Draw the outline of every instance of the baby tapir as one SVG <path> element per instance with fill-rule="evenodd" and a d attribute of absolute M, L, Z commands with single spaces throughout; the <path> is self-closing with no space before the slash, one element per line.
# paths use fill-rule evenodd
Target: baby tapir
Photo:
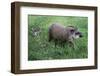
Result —
<path fill-rule="evenodd" d="M 78 31 L 78 29 L 77 28 L 73 26 L 69 26 L 65 27 L 59 24 L 55 23 L 56 24 L 52 24 L 49 29 L 49 34 L 48 32 L 49 36 L 49 41 L 53 40 L 55 43 L 55 47 L 56 45 L 59 41 L 61 45 L 62 43 L 62 45 L 67 42 L 68 43 L 70 43 L 73 47 L 74 45 L 73 40 L 78 38 L 82 37 L 82 33 Z"/>

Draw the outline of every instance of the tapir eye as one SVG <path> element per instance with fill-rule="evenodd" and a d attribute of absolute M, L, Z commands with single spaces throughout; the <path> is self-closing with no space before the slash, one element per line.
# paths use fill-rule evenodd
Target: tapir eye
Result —
<path fill-rule="evenodd" d="M 70 31 L 71 33 L 75 33 L 73 32 L 76 30 L 72 29 Z"/>

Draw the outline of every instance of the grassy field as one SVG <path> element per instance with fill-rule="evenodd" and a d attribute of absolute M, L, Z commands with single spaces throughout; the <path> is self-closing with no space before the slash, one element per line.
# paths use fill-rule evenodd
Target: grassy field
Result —
<path fill-rule="evenodd" d="M 28 60 L 43 60 L 58 59 L 72 59 L 87 58 L 88 54 L 87 45 L 88 39 L 87 41 L 88 37 L 87 39 L 88 35 L 88 19 L 87 17 L 83 17 L 67 16 L 39 16 L 29 15 L 28 18 Z M 73 25 L 79 28 L 79 30 L 83 33 L 83 37 L 79 39 L 75 40 L 75 45 L 78 46 L 74 49 L 71 47 L 70 47 L 66 44 L 67 45 L 64 47 L 59 46 L 58 44 L 56 48 L 54 42 L 48 42 L 48 30 L 49 26 L 53 23 L 58 23 L 64 25 L 64 26 Z M 33 29 L 38 28 L 40 28 L 41 32 L 39 35 L 35 36 L 33 36 L 32 31 L 32 27 Z"/>

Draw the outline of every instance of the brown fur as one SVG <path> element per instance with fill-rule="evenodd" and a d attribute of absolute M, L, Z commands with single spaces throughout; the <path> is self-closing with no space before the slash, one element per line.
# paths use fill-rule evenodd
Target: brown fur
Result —
<path fill-rule="evenodd" d="M 55 46 L 58 41 L 62 43 L 69 42 L 73 44 L 73 40 L 74 40 L 73 36 L 74 34 L 73 33 L 77 31 L 77 30 L 78 29 L 73 26 L 67 26 L 66 28 L 63 26 L 59 24 L 52 24 L 49 29 L 49 41 L 54 40 L 55 44 Z"/>

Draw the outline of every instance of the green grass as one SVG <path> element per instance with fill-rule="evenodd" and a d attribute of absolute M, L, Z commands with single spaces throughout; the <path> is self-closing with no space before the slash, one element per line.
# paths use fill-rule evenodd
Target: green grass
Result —
<path fill-rule="evenodd" d="M 29 15 L 28 18 L 28 60 L 43 60 L 58 59 L 72 59 L 87 58 L 88 54 L 87 45 L 89 43 L 87 43 L 88 32 L 87 34 L 88 28 L 87 29 L 88 25 L 88 19 L 87 17 L 83 17 L 67 16 L 43 16 Z M 74 50 L 71 46 L 70 48 L 66 43 L 65 46 L 66 47 L 62 47 L 58 45 L 57 46 L 56 48 L 54 42 L 48 42 L 48 30 L 49 26 L 53 23 L 59 23 L 65 26 L 68 26 L 70 24 L 75 26 L 79 28 L 79 30 L 83 33 L 83 37 L 79 39 L 75 40 L 75 43 L 76 47 Z M 41 33 L 38 35 L 34 37 L 32 35 L 32 28 L 37 28 L 38 26 L 41 30 Z"/>

